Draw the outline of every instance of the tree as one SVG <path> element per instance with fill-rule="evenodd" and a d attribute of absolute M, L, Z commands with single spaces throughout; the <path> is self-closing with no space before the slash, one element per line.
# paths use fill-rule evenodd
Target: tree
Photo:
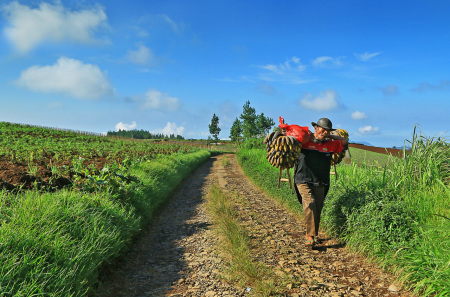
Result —
<path fill-rule="evenodd" d="M 218 142 L 218 136 L 221 130 L 221 129 L 219 126 L 219 118 L 214 113 L 211 122 L 211 123 L 209 126 L 209 131 L 210 133 L 213 137 L 216 143 Z"/>
<path fill-rule="evenodd" d="M 230 130 L 230 136 L 229 136 L 232 141 L 238 141 L 242 134 L 242 130 L 241 123 L 238 118 L 236 118 L 232 125 L 231 129 Z"/>
<path fill-rule="evenodd" d="M 250 101 L 247 101 L 244 105 L 242 114 L 240 115 L 240 119 L 242 119 L 242 132 L 244 137 L 248 139 L 249 138 L 256 136 L 258 132 L 257 130 L 256 121 L 257 118 L 256 113 L 254 108 L 250 106 Z"/>
<path fill-rule="evenodd" d="M 269 133 L 273 125 L 275 125 L 275 123 L 273 119 L 269 117 L 265 117 L 263 112 L 257 117 L 256 121 L 256 125 L 258 133 L 257 132 L 258 136 L 259 136 L 263 137 Z"/>

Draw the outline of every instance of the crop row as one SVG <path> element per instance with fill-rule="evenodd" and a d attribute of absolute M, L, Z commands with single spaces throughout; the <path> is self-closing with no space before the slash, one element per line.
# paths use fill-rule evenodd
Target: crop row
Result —
<path fill-rule="evenodd" d="M 108 179 L 112 178 L 120 180 L 128 180 L 117 176 L 126 176 L 126 168 L 137 162 L 144 162 L 165 155 L 180 153 L 187 153 L 197 151 L 198 147 L 162 142 L 155 142 L 143 140 L 132 140 L 81 134 L 73 132 L 54 130 L 31 126 L 14 124 L 2 122 L 0 126 L 0 165 L 2 170 L 0 177 L 1 187 L 8 189 L 26 189 L 37 188 L 58 189 L 68 185 L 76 184 L 86 188 L 86 182 L 96 185 L 105 184 Z"/>

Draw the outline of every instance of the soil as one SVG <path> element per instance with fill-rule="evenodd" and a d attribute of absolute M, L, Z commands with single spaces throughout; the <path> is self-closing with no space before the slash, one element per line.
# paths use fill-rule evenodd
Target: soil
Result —
<path fill-rule="evenodd" d="M 4 156 L 0 156 L 0 190 L 5 189 L 10 191 L 27 190 L 38 188 L 44 188 L 50 191 L 61 189 L 72 184 L 71 179 L 74 173 L 72 172 L 68 172 L 64 175 L 60 174 L 53 174 L 49 164 L 52 164 L 51 159 L 43 159 L 29 164 L 12 160 L 3 155 Z M 98 170 L 102 169 L 106 163 L 106 158 L 95 158 L 95 160 L 87 160 L 84 162 L 87 167 L 91 162 L 95 167 Z M 65 165 L 70 167 L 71 163 L 69 162 L 56 164 L 57 168 Z"/>
<path fill-rule="evenodd" d="M 378 153 L 386 154 L 390 154 L 394 156 L 401 156 L 403 155 L 403 151 L 402 149 L 386 148 L 378 147 L 363 145 L 364 144 L 349 143 L 349 147 L 353 147 L 356 148 L 370 151 Z"/>
<path fill-rule="evenodd" d="M 409 296 L 408 292 L 402 292 L 394 282 L 394 277 L 382 271 L 361 256 L 351 253 L 345 246 L 334 239 L 321 234 L 321 243 L 312 248 L 305 245 L 305 230 L 301 217 L 288 211 L 266 195 L 249 181 L 240 168 L 234 154 L 213 156 L 198 169 L 178 188 L 147 229 L 143 230 L 140 237 L 136 239 L 128 252 L 114 263 L 102 269 L 99 277 L 100 281 L 96 296 L 255 296 L 254 288 L 240 285 L 227 279 L 227 260 L 223 256 L 214 228 L 214 224 L 207 210 L 205 197 L 212 184 L 218 184 L 222 190 L 232 197 L 241 197 L 235 201 L 241 222 L 251 238 L 252 260 L 261 262 L 278 276 L 285 278 L 289 281 L 277 289 L 281 296 Z M 225 157 L 229 162 L 222 162 Z"/>

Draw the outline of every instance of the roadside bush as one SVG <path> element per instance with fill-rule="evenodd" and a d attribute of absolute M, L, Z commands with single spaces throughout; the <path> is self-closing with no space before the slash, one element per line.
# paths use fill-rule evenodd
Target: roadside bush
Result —
<path fill-rule="evenodd" d="M 263 143 L 263 139 L 259 138 L 249 138 L 241 144 L 240 149 L 244 150 L 255 149 L 265 149 L 265 144 Z"/>
<path fill-rule="evenodd" d="M 395 252 L 402 248 L 410 247 L 416 231 L 417 224 L 416 219 L 414 214 L 402 200 L 394 200 L 385 199 L 377 201 L 373 200 L 366 203 L 356 210 L 349 216 L 347 221 L 346 236 L 344 236 L 344 240 L 353 247 L 365 253 L 370 256 L 377 256 L 383 258 L 390 254 Z"/>

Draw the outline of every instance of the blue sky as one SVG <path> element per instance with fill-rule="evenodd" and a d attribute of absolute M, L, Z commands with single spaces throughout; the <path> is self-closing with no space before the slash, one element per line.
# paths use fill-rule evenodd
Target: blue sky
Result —
<path fill-rule="evenodd" d="M 433 137 L 448 137 L 450 102 L 450 1 L 444 1 L 228 1 L 161 1 L 145 0 L 121 1 L 117 0 L 83 1 L 10 1 L 0 0 L 0 120 L 102 133 L 119 129 L 139 129 L 168 134 L 179 134 L 187 138 L 208 138 L 208 126 L 214 113 L 218 115 L 221 132 L 218 137 L 227 140 L 232 123 L 241 113 L 247 99 L 257 112 L 273 118 L 277 124 L 280 116 L 289 124 L 306 126 L 322 117 L 330 117 L 334 126 L 348 130 L 352 141 L 387 147 L 402 145 L 405 139 L 410 139 L 416 123 L 425 135 Z"/>

